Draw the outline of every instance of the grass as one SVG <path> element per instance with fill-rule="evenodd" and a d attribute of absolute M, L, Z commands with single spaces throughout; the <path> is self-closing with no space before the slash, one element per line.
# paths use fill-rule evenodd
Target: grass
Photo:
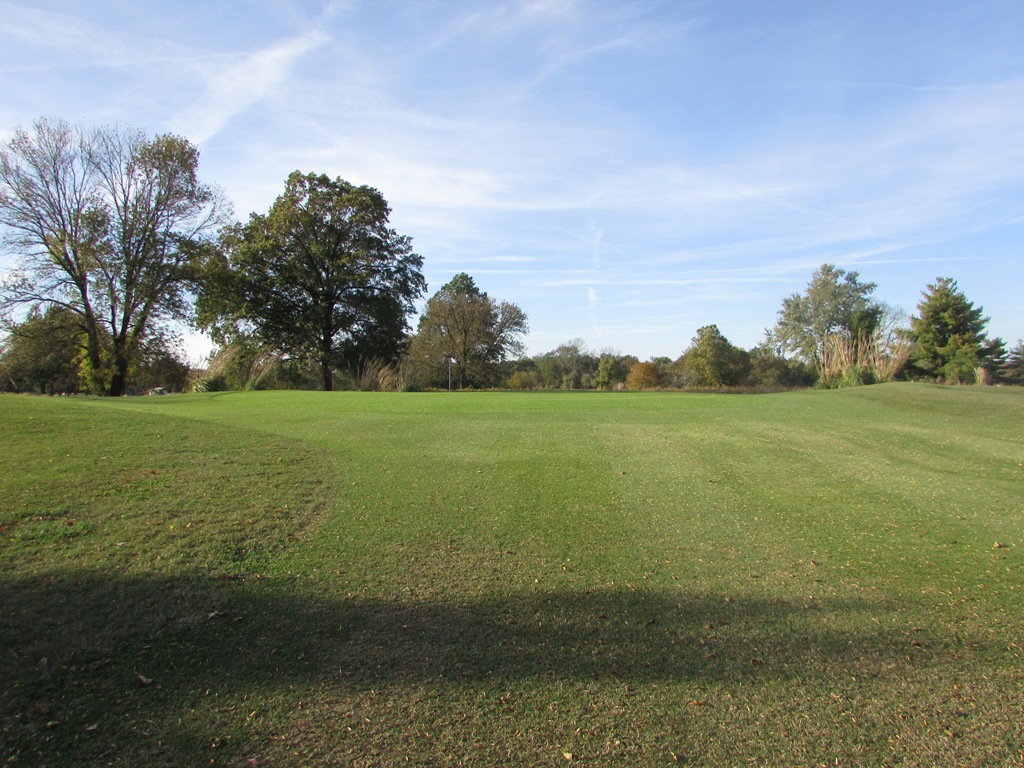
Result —
<path fill-rule="evenodd" d="M 1024 568 L 1024 390 L 903 385 L 759 396 L 569 393 L 414 395 L 276 392 L 113 400 L 0 397 L 0 492 L 0 652 L 6 672 L 0 693 L 0 758 L 13 765 L 661 765 L 1020 766 L 1024 759 Z"/>

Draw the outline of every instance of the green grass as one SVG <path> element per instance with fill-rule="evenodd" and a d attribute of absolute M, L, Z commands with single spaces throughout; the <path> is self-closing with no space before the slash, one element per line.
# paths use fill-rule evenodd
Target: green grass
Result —
<path fill-rule="evenodd" d="M 0 397 L 0 676 L 0 759 L 14 765 L 362 765 L 1021 766 L 1024 752 L 1024 390 L 900 384 L 837 391 L 748 396 L 593 393 L 493 393 L 410 395 L 275 392 L 113 400 Z"/>

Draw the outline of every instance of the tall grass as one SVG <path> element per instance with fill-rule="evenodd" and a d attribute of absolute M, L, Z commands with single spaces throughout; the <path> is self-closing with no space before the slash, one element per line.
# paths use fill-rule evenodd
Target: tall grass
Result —
<path fill-rule="evenodd" d="M 233 389 L 258 390 L 270 383 L 282 369 L 283 359 L 280 353 L 267 347 L 234 343 L 220 346 L 210 357 L 205 369 L 196 373 L 190 389 L 195 392 L 213 392 Z"/>
<path fill-rule="evenodd" d="M 400 392 L 404 386 L 404 380 L 397 365 L 375 358 L 363 361 L 356 376 L 356 388 L 361 391 Z"/>
<path fill-rule="evenodd" d="M 907 364 L 913 347 L 912 341 L 891 330 L 880 328 L 869 334 L 862 333 L 856 337 L 845 334 L 833 334 L 826 337 L 821 368 L 820 383 L 827 388 L 843 387 L 871 383 L 888 383 L 894 381 Z"/>

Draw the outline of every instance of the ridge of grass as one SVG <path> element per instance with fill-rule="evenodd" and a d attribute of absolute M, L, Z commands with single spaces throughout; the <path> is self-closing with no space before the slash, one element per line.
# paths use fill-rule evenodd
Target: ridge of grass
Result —
<path fill-rule="evenodd" d="M 1024 748 L 1023 628 L 1024 391 L 889 384 L 851 390 L 742 397 L 643 393 L 484 393 L 413 395 L 271 392 L 119 400 L 0 398 L 1 489 L 8 502 L 0 513 L 0 650 L 13 673 L 0 692 L 1 757 L 14 764 L 216 765 L 1019 765 Z"/>

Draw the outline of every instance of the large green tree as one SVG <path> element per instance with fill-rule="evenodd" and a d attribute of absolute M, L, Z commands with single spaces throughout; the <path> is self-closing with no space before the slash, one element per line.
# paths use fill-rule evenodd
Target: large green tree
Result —
<path fill-rule="evenodd" d="M 1002 339 L 988 340 L 985 330 L 989 318 L 983 316 L 983 309 L 973 305 L 952 278 L 943 277 L 928 286 L 918 306 L 918 315 L 910 318 L 910 334 L 915 345 L 910 359 L 915 368 L 941 381 L 960 383 L 974 381 L 977 368 L 990 369 L 997 364 L 1004 351 Z"/>
<path fill-rule="evenodd" d="M 335 368 L 354 370 L 370 360 L 395 361 L 408 328 L 407 319 L 426 287 L 421 271 L 423 259 L 412 251 L 411 240 L 389 227 L 390 208 L 380 191 L 368 186 L 355 186 L 339 178 L 294 172 L 266 215 L 255 214 L 227 240 L 227 255 L 208 269 L 208 283 L 201 303 L 203 325 L 219 329 L 221 337 L 247 330 L 262 342 L 290 357 L 312 361 L 319 365 L 323 390 L 332 390 Z"/>
<path fill-rule="evenodd" d="M 744 383 L 750 368 L 748 355 L 745 351 L 731 344 L 714 324 L 698 329 L 697 334 L 678 362 L 678 367 L 682 369 L 688 383 L 701 387 L 712 387 L 735 386 Z"/>
<path fill-rule="evenodd" d="M 472 277 L 465 273 L 459 273 L 428 300 L 410 348 L 410 360 L 422 383 L 438 385 L 444 381 L 448 370 L 452 371 L 457 387 L 491 385 L 499 374 L 499 364 L 524 352 L 520 337 L 528 331 L 527 315 L 516 304 L 491 298 L 477 287 Z"/>
<path fill-rule="evenodd" d="M 829 367 L 829 339 L 838 336 L 855 344 L 873 335 L 883 312 L 883 307 L 870 299 L 877 284 L 860 282 L 858 272 L 847 272 L 830 264 L 824 264 L 814 273 L 803 294 L 792 294 L 784 300 L 771 335 L 774 342 L 784 352 L 793 352 L 814 368 L 820 377 Z"/>
<path fill-rule="evenodd" d="M 189 312 L 189 282 L 195 255 L 207 246 L 231 213 L 219 190 L 198 181 L 199 150 L 182 137 L 164 134 L 151 139 L 138 130 L 109 127 L 88 130 L 60 121 L 38 120 L 30 132 L 19 129 L 0 152 L 0 222 L 5 226 L 4 247 L 19 258 L 16 268 L 0 288 L 0 309 L 8 313 L 40 306 L 62 307 L 77 317 L 85 338 L 85 362 L 92 389 L 115 396 L 125 393 L 133 367 L 149 341 L 171 322 L 185 320 Z"/>

